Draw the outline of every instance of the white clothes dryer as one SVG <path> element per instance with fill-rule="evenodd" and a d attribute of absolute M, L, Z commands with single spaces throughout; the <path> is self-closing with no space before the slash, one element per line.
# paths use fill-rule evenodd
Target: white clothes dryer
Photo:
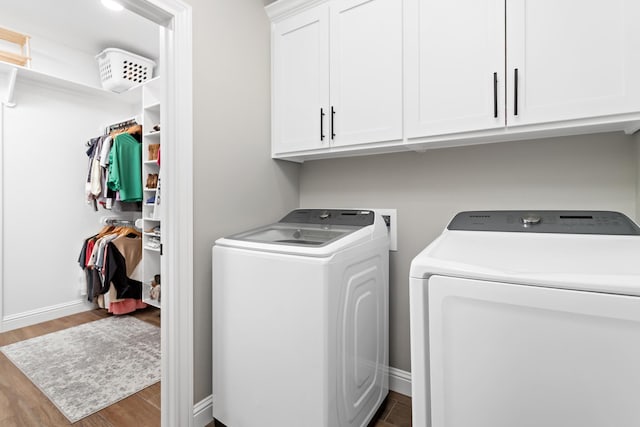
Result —
<path fill-rule="evenodd" d="M 413 427 L 640 427 L 640 228 L 621 213 L 597 211 L 485 211 L 458 213 L 443 234 L 412 260 L 410 275 L 410 297 Z"/>
<path fill-rule="evenodd" d="M 215 418 L 230 427 L 362 427 L 367 425 L 388 393 L 388 257 L 389 243 L 387 227 L 382 217 L 369 210 L 300 209 L 291 212 L 277 223 L 218 240 L 213 248 L 213 411 Z"/>

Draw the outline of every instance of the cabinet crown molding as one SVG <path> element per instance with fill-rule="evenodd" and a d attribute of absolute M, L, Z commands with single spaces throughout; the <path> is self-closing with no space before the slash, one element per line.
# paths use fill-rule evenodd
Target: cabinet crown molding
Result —
<path fill-rule="evenodd" d="M 328 0 L 279 0 L 265 7 L 266 12 L 271 21 L 277 21 L 300 12 L 314 7 L 317 5 L 328 2 Z"/>

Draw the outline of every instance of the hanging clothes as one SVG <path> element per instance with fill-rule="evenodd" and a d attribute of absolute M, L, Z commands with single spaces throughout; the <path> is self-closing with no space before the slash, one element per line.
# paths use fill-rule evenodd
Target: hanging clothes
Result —
<path fill-rule="evenodd" d="M 95 211 L 99 205 L 106 209 L 113 209 L 119 211 L 140 211 L 143 194 L 141 177 L 142 173 L 142 158 L 141 149 L 142 126 L 125 122 L 126 127 L 112 131 L 108 134 L 90 139 L 87 144 L 89 148 L 86 153 L 89 159 L 85 187 L 87 202 L 93 205 Z"/>
<path fill-rule="evenodd" d="M 103 286 L 102 293 L 107 293 L 112 285 L 116 291 L 116 299 L 131 298 L 141 299 L 141 287 L 136 285 L 142 281 L 134 275 L 142 257 L 142 241 L 140 237 L 125 236 L 120 236 L 107 243 L 107 250 L 110 255 L 104 266 L 104 270 L 105 284 L 108 286 Z"/>
<path fill-rule="evenodd" d="M 87 203 L 92 203 L 95 211 L 97 209 L 96 199 L 92 192 L 92 188 L 93 170 L 94 160 L 97 154 L 98 150 L 98 146 L 99 142 L 102 137 L 91 138 L 87 143 L 88 148 L 86 151 L 88 158 L 87 177 L 85 183 L 85 192 Z"/>
<path fill-rule="evenodd" d="M 113 145 L 110 151 L 108 171 L 109 176 L 107 184 L 111 190 L 119 191 L 121 201 L 126 202 L 137 202 L 142 201 L 143 194 L 141 174 L 142 176 L 142 150 L 141 145 L 133 136 L 128 133 L 122 133 L 113 138 Z"/>
<path fill-rule="evenodd" d="M 98 204 L 106 206 L 109 199 L 115 199 L 115 192 L 109 189 L 106 184 L 106 179 L 107 169 L 103 164 L 109 153 L 111 138 L 109 134 L 91 139 L 88 143 L 89 147 L 87 151 L 88 161 L 87 179 L 85 185 L 85 191 L 88 203 L 93 204 L 94 210 L 98 211 Z"/>
<path fill-rule="evenodd" d="M 115 314 L 125 314 L 147 306 L 142 300 L 141 262 L 142 258 L 142 237 L 140 232 L 131 227 L 111 227 L 104 227 L 99 233 L 86 239 L 83 244 L 78 260 L 80 266 L 85 272 L 87 283 L 87 299 L 91 302 L 96 302 L 100 307 L 105 308 Z"/>

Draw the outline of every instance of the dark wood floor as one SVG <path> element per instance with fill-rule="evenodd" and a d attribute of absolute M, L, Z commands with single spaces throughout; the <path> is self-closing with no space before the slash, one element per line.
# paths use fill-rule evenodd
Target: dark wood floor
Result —
<path fill-rule="evenodd" d="M 412 408 L 412 402 L 410 397 L 391 391 L 374 419 L 369 425 L 369 427 L 409 427 L 413 424 L 411 422 Z"/>
<path fill-rule="evenodd" d="M 411 427 L 411 398 L 407 396 L 391 391 L 369 425 L 368 427 Z M 216 422 L 212 422 L 205 427 L 224 427 L 223 424 Z M 270 426 L 263 426 L 266 427 L 272 427 Z"/>
<path fill-rule="evenodd" d="M 0 427 L 55 427 L 60 426 L 91 427 L 160 427 L 160 382 L 85 418 L 73 424 L 68 421 L 40 390 L 36 388 L 30 380 L 0 352 Z M 110 316 L 102 308 L 15 330 L 0 334 L 0 346 L 6 345 Z M 411 427 L 411 398 L 391 391 L 369 427 Z M 160 310 L 151 307 L 134 313 L 135 317 L 153 324 L 160 326 Z M 210 423 L 207 427 L 212 427 L 219 424 Z"/>
<path fill-rule="evenodd" d="M 0 427 L 41 427 L 45 426 L 110 427 L 134 426 L 139 427 L 160 427 L 160 382 L 77 422 L 72 425 L 63 415 L 31 381 L 0 352 Z M 75 326 L 110 316 L 105 310 L 98 309 L 11 331 L 0 334 L 0 347 L 9 344 Z M 135 317 L 153 324 L 160 326 L 160 310 L 152 307 L 135 312 Z"/>

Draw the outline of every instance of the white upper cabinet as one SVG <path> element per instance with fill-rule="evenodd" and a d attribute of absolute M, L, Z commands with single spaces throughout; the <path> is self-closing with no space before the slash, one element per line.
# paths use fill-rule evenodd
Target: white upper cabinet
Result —
<path fill-rule="evenodd" d="M 640 39 L 640 0 L 406 0 L 405 25 L 405 118 L 407 138 L 449 139 L 449 145 L 455 144 L 454 138 L 491 138 L 498 135 L 504 141 L 522 134 L 531 137 L 550 135 L 559 130 L 569 133 L 581 126 L 588 132 L 590 126 L 606 125 L 608 130 L 636 128 L 640 109 Z M 635 112 L 636 117 L 623 116 Z"/>
<path fill-rule="evenodd" d="M 274 154 L 302 150 L 309 150 L 328 147 L 329 138 L 321 127 L 329 117 L 329 39 L 328 28 L 329 11 L 327 3 L 318 6 L 273 25 L 272 35 L 273 49 L 273 104 L 272 150 Z"/>
<path fill-rule="evenodd" d="M 402 139 L 402 0 L 338 0 L 330 3 L 331 71 L 330 99 L 334 114 L 333 120 L 332 145 L 336 146 L 395 140 Z"/>
<path fill-rule="evenodd" d="M 507 46 L 507 125 L 520 125 L 603 116 L 640 111 L 640 0 L 506 0 Z"/>
<path fill-rule="evenodd" d="M 505 43 L 504 0 L 407 0 L 405 25 L 406 43 L 406 131 L 408 138 L 504 127 L 504 117 Z"/>
<path fill-rule="evenodd" d="M 266 7 L 272 20 L 273 98 L 272 157 L 301 161 L 307 159 L 452 146 L 619 130 L 630 134 L 640 129 L 640 0 L 279 0 Z"/>
<path fill-rule="evenodd" d="M 274 19 L 272 27 L 273 95 L 273 116 L 272 153 L 275 158 L 283 154 L 378 142 L 393 141 L 402 144 L 402 0 L 335 0 L 320 3 L 301 12 Z"/>

